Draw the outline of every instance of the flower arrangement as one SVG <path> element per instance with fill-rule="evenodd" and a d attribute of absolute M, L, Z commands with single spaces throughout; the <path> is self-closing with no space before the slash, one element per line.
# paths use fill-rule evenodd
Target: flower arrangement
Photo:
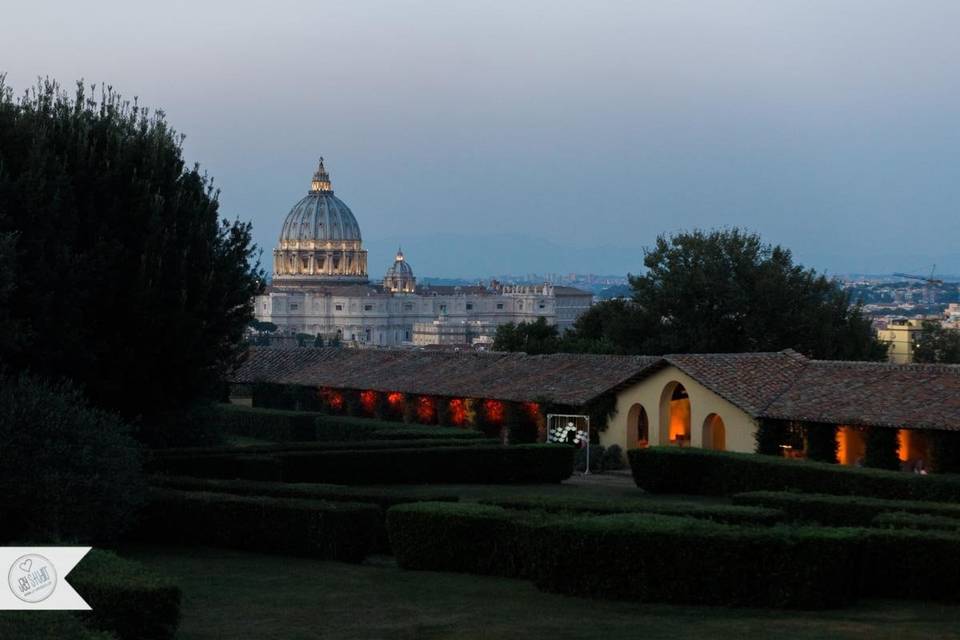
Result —
<path fill-rule="evenodd" d="M 548 438 L 548 442 L 568 443 L 578 447 L 584 446 L 587 442 L 587 432 L 577 429 L 573 422 L 569 422 L 564 425 L 554 427 L 549 431 Z"/>

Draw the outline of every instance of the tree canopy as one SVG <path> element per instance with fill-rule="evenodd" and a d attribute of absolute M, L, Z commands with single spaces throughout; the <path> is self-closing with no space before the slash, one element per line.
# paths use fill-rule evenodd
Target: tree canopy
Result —
<path fill-rule="evenodd" d="M 123 99 L 108 86 L 98 91 L 79 82 L 72 96 L 50 81 L 41 82 L 17 100 L 0 75 L 0 263 L 0 297 L 7 296 L 0 322 L 16 328 L 16 341 L 0 341 L 0 356 L 10 368 L 76 380 L 97 405 L 117 410 L 130 418 L 179 409 L 210 390 L 236 359 L 243 331 L 252 317 L 252 297 L 261 288 L 262 276 L 249 224 L 220 220 L 217 193 L 211 181 L 197 166 L 186 167 L 182 155 L 182 139 L 166 122 L 163 115 Z"/>
<path fill-rule="evenodd" d="M 920 363 L 931 363 L 960 364 L 960 330 L 944 328 L 938 321 L 923 321 L 921 333 L 914 338 L 913 351 L 914 361 Z"/>
<path fill-rule="evenodd" d="M 547 324 L 545 318 L 541 317 L 533 322 L 509 323 L 498 326 L 495 335 L 493 349 L 499 351 L 517 351 L 535 354 L 554 353 L 560 348 L 560 338 L 556 327 Z"/>
<path fill-rule="evenodd" d="M 817 359 L 880 360 L 886 356 L 886 345 L 877 339 L 868 319 L 839 284 L 793 262 L 790 250 L 764 243 L 758 235 L 738 229 L 698 231 L 659 236 L 654 247 L 645 251 L 646 274 L 629 278 L 634 293 L 631 301 L 618 300 L 601 303 L 579 318 L 562 343 L 565 350 L 644 354 L 775 351 L 790 348 Z"/>

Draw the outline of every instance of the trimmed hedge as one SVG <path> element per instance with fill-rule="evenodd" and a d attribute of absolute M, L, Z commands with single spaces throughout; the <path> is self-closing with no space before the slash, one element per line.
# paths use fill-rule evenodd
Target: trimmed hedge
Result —
<path fill-rule="evenodd" d="M 405 569 L 449 571 L 508 577 L 530 577 L 542 540 L 537 531 L 560 518 L 542 518 L 534 514 L 522 514 L 495 506 L 471 503 L 439 503 L 423 502 L 392 507 L 387 513 L 387 527 L 391 545 L 400 567 Z"/>
<path fill-rule="evenodd" d="M 180 618 L 181 591 L 175 584 L 149 570 L 139 563 L 119 557 L 112 553 L 93 549 L 69 575 L 69 582 L 91 607 L 91 611 L 76 613 L 91 628 L 113 633 L 119 640 L 169 640 L 174 638 Z"/>
<path fill-rule="evenodd" d="M 316 412 L 263 408 L 226 404 L 215 406 L 213 413 L 216 426 L 220 432 L 279 442 L 300 441 L 326 441 L 365 440 L 373 438 L 399 439 L 416 438 L 473 439 L 482 438 L 483 434 L 476 430 L 459 428 L 404 425 L 398 422 L 365 418 L 332 415 Z"/>
<path fill-rule="evenodd" d="M 353 451 L 336 451 L 280 454 L 284 482 L 307 482 L 361 484 L 483 483 L 492 484 L 519 483 L 558 483 L 572 475 L 574 448 L 564 445 L 538 445 L 447 447 Z"/>
<path fill-rule="evenodd" d="M 788 490 L 837 495 L 852 495 L 896 499 L 940 501 L 960 501 L 960 476 L 922 475 L 787 459 L 762 455 L 722 452 L 693 448 L 651 447 L 629 450 L 628 455 L 634 479 L 638 487 L 651 492 L 708 495 L 725 495 L 758 490 L 781 491 Z"/>
<path fill-rule="evenodd" d="M 452 571 L 532 578 L 540 589 L 573 595 L 661 602 L 746 606 L 823 608 L 841 606 L 855 599 L 858 580 L 856 548 L 857 530 L 788 529 L 784 527 L 746 528 L 700 520 L 649 514 L 627 514 L 593 517 L 562 517 L 513 511 L 487 505 L 420 503 L 393 507 L 388 511 L 388 529 L 398 563 L 402 568 Z"/>
<path fill-rule="evenodd" d="M 148 473 L 164 473 L 208 478 L 260 480 L 282 480 L 282 470 L 280 458 L 271 454 L 320 452 L 343 450 L 356 451 L 390 449 L 496 445 L 496 441 L 482 439 L 444 440 L 433 439 L 419 440 L 405 440 L 401 439 L 351 442 L 305 442 L 237 447 L 186 448 L 154 451 L 144 465 Z"/>
<path fill-rule="evenodd" d="M 884 528 L 926 530 L 927 531 L 942 531 L 960 533 L 960 518 L 922 513 L 913 513 L 901 511 L 887 512 L 878 514 L 871 522 L 872 526 Z"/>
<path fill-rule="evenodd" d="M 821 609 L 843 606 L 856 599 L 858 583 L 857 530 L 776 527 L 750 528 L 692 519 L 649 514 L 626 514 L 569 520 L 544 529 L 534 577 L 536 585 L 543 590 L 577 596 L 704 605 Z"/>
<path fill-rule="evenodd" d="M 326 559 L 353 562 L 361 562 L 375 546 L 377 529 L 381 522 L 379 509 L 375 505 L 356 502 L 333 502 L 282 498 L 238 496 L 220 493 L 189 492 L 166 489 L 152 489 L 149 493 L 149 503 L 141 523 L 141 532 L 145 537 L 167 543 L 194 543 L 275 553 L 312 556 Z"/>
<path fill-rule="evenodd" d="M 731 498 L 735 505 L 762 507 L 783 510 L 791 520 L 814 522 L 830 526 L 870 526 L 879 514 L 896 511 L 917 514 L 960 517 L 960 504 L 899 500 L 888 500 L 858 496 L 842 496 L 788 492 L 773 492 L 759 491 L 736 494 Z"/>
<path fill-rule="evenodd" d="M 0 611 L 0 638 L 15 640 L 25 639 L 52 640 L 116 640 L 116 636 L 109 633 L 90 629 L 84 626 L 78 617 L 69 612 L 61 611 L 34 610 L 30 611 Z"/>
<path fill-rule="evenodd" d="M 883 529 L 854 529 L 859 533 L 860 565 L 860 591 L 863 596 L 955 602 L 960 601 L 960 535 L 948 532 Z"/>
<path fill-rule="evenodd" d="M 333 502 L 371 503 L 378 506 L 380 518 L 376 531 L 376 551 L 386 553 L 390 552 L 385 522 L 387 509 L 398 504 L 423 501 L 456 502 L 458 497 L 437 492 L 407 491 L 400 489 L 367 489 L 327 484 L 286 483 L 207 479 L 187 477 L 155 476 L 151 480 L 151 484 L 162 488 L 196 492 L 223 493 L 237 495 L 318 500 Z"/>
<path fill-rule="evenodd" d="M 511 509 L 543 511 L 549 513 L 572 514 L 594 514 L 605 515 L 625 513 L 646 513 L 687 517 L 710 520 L 721 523 L 771 526 L 784 520 L 784 513 L 777 509 L 750 506 L 710 505 L 688 502 L 663 502 L 651 499 L 616 499 L 596 500 L 585 498 L 548 497 L 505 497 L 480 500 L 479 503 Z"/>

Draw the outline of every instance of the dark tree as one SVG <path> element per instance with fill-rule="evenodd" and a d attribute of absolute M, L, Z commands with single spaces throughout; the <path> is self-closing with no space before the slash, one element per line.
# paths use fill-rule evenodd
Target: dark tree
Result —
<path fill-rule="evenodd" d="M 793 263 L 790 250 L 763 243 L 758 235 L 733 229 L 708 232 L 696 231 L 658 238 L 654 247 L 645 251 L 646 274 L 629 278 L 634 291 L 633 303 L 606 303 L 580 319 L 564 344 L 581 351 L 593 341 L 603 350 L 645 354 L 775 351 L 790 348 L 817 359 L 880 360 L 886 357 L 886 345 L 877 339 L 869 321 L 839 284 Z"/>
<path fill-rule="evenodd" d="M 944 328 L 938 321 L 923 321 L 921 333 L 914 338 L 913 351 L 914 361 L 920 363 L 935 363 L 960 364 L 960 330 L 956 330 Z"/>
<path fill-rule="evenodd" d="M 248 224 L 220 220 L 213 182 L 196 167 L 186 167 L 182 155 L 182 138 L 167 125 L 162 114 L 124 100 L 110 88 L 101 88 L 97 98 L 81 82 L 72 97 L 48 80 L 16 100 L 0 76 L 0 237 L 17 234 L 12 269 L 17 281 L 4 307 L 17 328 L 17 344 L 0 343 L 0 356 L 13 368 L 77 380 L 96 405 L 116 410 L 128 417 L 149 417 L 183 407 L 210 391 L 239 358 L 243 333 L 252 316 L 252 297 L 260 290 L 262 277 Z"/>
<path fill-rule="evenodd" d="M 864 466 L 883 469 L 896 470 L 900 468 L 900 461 L 898 456 L 899 442 L 897 429 L 878 427 L 871 427 L 866 430 L 866 442 L 864 460 Z"/>
<path fill-rule="evenodd" d="M 545 318 L 541 317 L 533 322 L 509 323 L 497 326 L 493 349 L 499 351 L 524 352 L 532 355 L 554 353 L 560 349 L 560 340 L 557 328 L 552 325 L 548 325 Z"/>
<path fill-rule="evenodd" d="M 805 430 L 807 441 L 807 457 L 811 460 L 832 463 L 837 463 L 839 444 L 837 440 L 838 427 L 834 425 L 812 423 L 805 426 Z"/>

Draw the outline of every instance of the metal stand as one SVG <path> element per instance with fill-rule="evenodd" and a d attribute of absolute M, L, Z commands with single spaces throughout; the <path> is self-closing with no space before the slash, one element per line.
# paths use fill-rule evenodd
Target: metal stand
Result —
<path fill-rule="evenodd" d="M 590 466 L 590 437 L 591 433 L 590 426 L 590 416 L 582 414 L 547 414 L 546 437 L 546 442 L 550 443 L 551 422 L 555 419 L 581 419 L 585 422 L 586 428 L 586 457 L 585 470 L 581 475 L 591 475 Z"/>

